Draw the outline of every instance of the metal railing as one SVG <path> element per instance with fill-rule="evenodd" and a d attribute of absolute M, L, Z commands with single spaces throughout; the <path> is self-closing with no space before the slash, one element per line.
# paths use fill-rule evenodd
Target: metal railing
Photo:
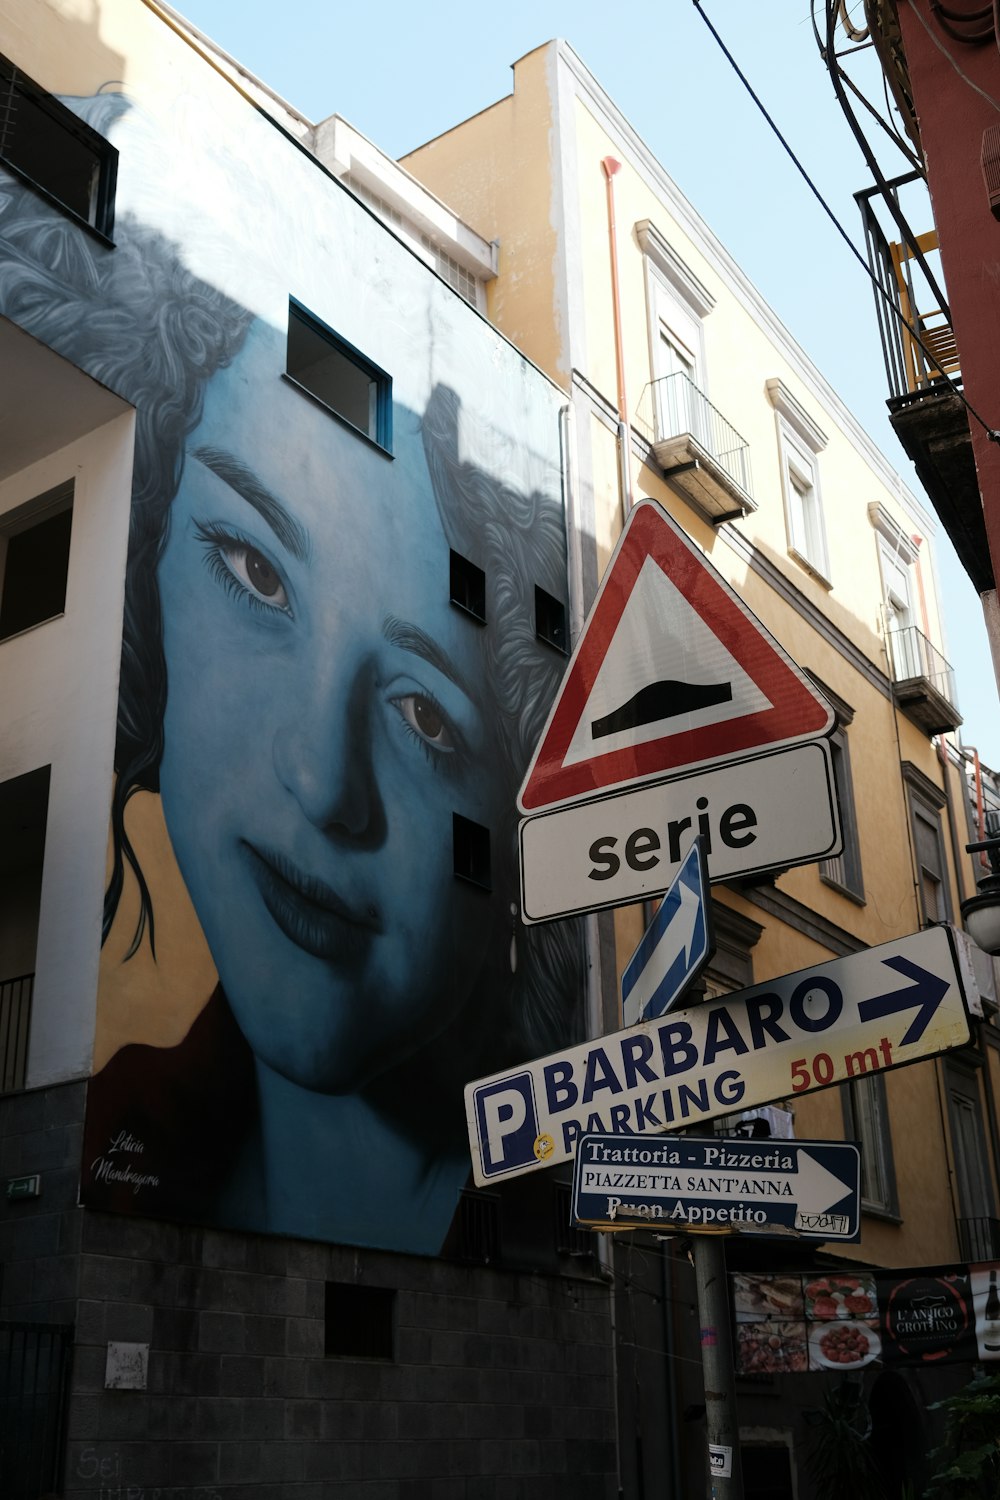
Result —
<path fill-rule="evenodd" d="M 0 1321 L 0 1494 L 7 1500 L 38 1500 L 58 1488 L 63 1450 L 69 1371 L 74 1329 L 71 1325 L 56 1325 Z"/>
<path fill-rule="evenodd" d="M 1000 1259 L 1000 1220 L 992 1217 L 965 1217 L 957 1220 L 960 1255 L 963 1260 L 973 1263 Z"/>
<path fill-rule="evenodd" d="M 457 1259 L 478 1264 L 495 1264 L 500 1260 L 501 1244 L 501 1202 L 498 1194 L 464 1188 L 460 1193 L 457 1221 L 457 1239 L 455 1253 Z"/>
<path fill-rule="evenodd" d="M 748 496 L 752 497 L 749 445 L 685 372 L 676 372 L 649 383 L 640 396 L 635 419 L 637 426 L 651 443 L 664 442 L 673 437 L 690 434 L 700 446 Z"/>
<path fill-rule="evenodd" d="M 957 702 L 953 669 L 943 656 L 914 625 L 889 629 L 888 636 L 893 681 L 899 683 L 918 678 L 925 678 L 950 705 L 955 706 Z"/>
<path fill-rule="evenodd" d="M 0 981 L 0 1095 L 24 1088 L 25 1083 L 34 977 L 33 973 Z"/>
<path fill-rule="evenodd" d="M 876 284 L 874 291 L 878 324 L 891 399 L 898 399 L 927 389 L 945 373 L 960 379 L 949 306 L 929 256 L 937 250 L 936 233 L 915 234 L 910 228 L 900 203 L 900 191 L 924 182 L 921 173 L 912 172 L 854 195 L 862 217 L 869 268 Z M 879 205 L 887 216 L 892 240 L 884 231 L 875 211 Z"/>

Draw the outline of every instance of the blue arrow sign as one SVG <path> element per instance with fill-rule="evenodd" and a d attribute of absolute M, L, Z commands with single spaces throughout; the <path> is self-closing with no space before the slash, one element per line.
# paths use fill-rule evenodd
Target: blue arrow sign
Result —
<path fill-rule="evenodd" d="M 715 951 L 711 928 L 708 874 L 702 840 L 699 836 L 691 846 L 640 943 L 628 963 L 622 977 L 623 1020 L 626 1025 L 657 1017 L 667 1012 Z"/>
<path fill-rule="evenodd" d="M 855 1143 L 677 1136 L 645 1139 L 605 1133 L 588 1133 L 578 1143 L 574 1174 L 573 1216 L 580 1225 L 610 1229 L 642 1227 L 685 1234 L 701 1230 L 766 1233 L 776 1228 L 823 1240 L 856 1240 L 860 1238 L 860 1150 Z"/>

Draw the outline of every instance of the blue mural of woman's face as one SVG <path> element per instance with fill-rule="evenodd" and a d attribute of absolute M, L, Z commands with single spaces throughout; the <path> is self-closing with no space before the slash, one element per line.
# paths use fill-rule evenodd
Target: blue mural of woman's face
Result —
<path fill-rule="evenodd" d="M 413 418 L 398 422 L 392 461 L 282 380 L 284 337 L 258 322 L 234 365 L 213 378 L 202 420 L 192 437 L 158 575 L 168 687 L 160 788 L 171 841 L 236 1019 L 259 1061 L 306 1088 L 334 1093 L 357 1091 L 434 1041 L 464 1010 L 490 947 L 490 900 L 453 877 L 452 814 L 495 828 L 502 794 L 491 771 L 489 704 L 483 701 L 480 629 L 449 603 L 449 553 Z"/>

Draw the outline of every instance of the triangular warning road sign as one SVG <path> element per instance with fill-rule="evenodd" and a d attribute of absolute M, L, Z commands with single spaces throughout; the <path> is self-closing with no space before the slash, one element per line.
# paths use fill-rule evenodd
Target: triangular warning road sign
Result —
<path fill-rule="evenodd" d="M 657 503 L 646 499 L 633 508 L 618 543 L 548 719 L 517 801 L 525 814 L 641 781 L 660 779 L 703 764 L 730 761 L 764 747 L 782 746 L 829 734 L 835 720 L 831 708 L 731 588 Z"/>

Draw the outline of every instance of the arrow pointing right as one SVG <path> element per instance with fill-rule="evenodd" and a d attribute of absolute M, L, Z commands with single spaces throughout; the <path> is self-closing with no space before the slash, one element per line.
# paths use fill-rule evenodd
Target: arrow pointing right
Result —
<path fill-rule="evenodd" d="M 949 981 L 901 956 L 894 956 L 882 960 L 883 964 L 912 979 L 915 983 L 904 988 L 859 1002 L 858 1012 L 862 1021 L 878 1019 L 915 1007 L 920 1007 L 901 1040 L 902 1045 L 919 1040 L 926 1030 L 949 988 Z"/>
<path fill-rule="evenodd" d="M 851 1186 L 832 1173 L 815 1157 L 800 1149 L 798 1156 L 796 1173 L 791 1179 L 800 1212 L 808 1214 L 822 1214 L 841 1201 L 851 1190 Z"/>

